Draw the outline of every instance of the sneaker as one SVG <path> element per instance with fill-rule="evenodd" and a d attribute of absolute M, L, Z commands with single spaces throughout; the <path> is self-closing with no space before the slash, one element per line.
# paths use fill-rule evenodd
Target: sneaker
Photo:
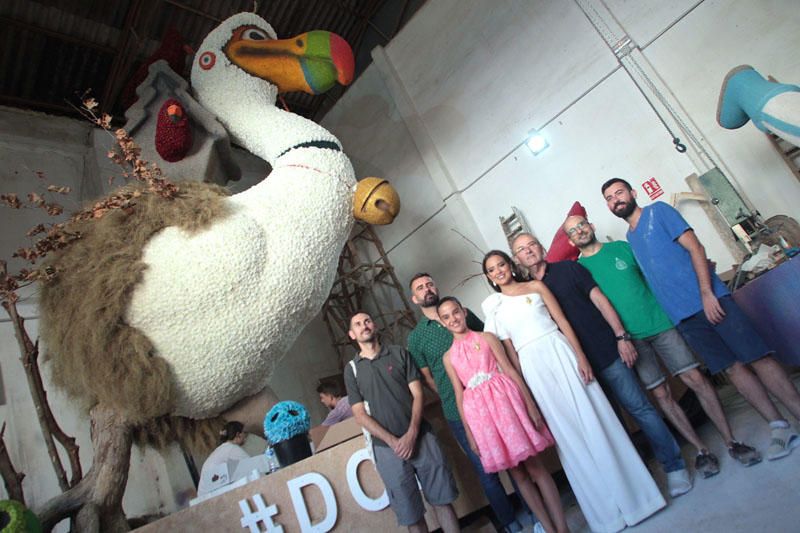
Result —
<path fill-rule="evenodd" d="M 522 532 L 524 528 L 519 521 L 515 519 L 504 527 L 503 530 L 504 533 L 518 533 Z"/>
<path fill-rule="evenodd" d="M 667 484 L 670 497 L 675 498 L 688 492 L 692 489 L 692 482 L 688 472 L 685 468 L 680 470 L 667 473 Z"/>
<path fill-rule="evenodd" d="M 761 462 L 762 458 L 760 454 L 753 448 L 737 441 L 732 441 L 728 448 L 729 455 L 743 465 L 748 467 Z"/>
<path fill-rule="evenodd" d="M 711 477 L 719 473 L 720 469 L 718 457 L 706 450 L 702 450 L 696 457 L 695 462 L 695 468 L 696 472 L 702 475 L 704 479 Z"/>
<path fill-rule="evenodd" d="M 533 533 L 546 533 L 545 529 L 541 523 L 537 521 L 533 529 Z"/>
<path fill-rule="evenodd" d="M 771 431 L 771 442 L 767 452 L 767 457 L 770 461 L 782 458 L 790 454 L 792 449 L 800 444 L 800 436 L 790 427 L 784 428 L 773 428 Z"/>

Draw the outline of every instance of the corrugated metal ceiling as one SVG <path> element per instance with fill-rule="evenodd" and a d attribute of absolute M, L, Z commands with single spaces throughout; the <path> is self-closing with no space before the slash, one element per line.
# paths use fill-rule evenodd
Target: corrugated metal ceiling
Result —
<path fill-rule="evenodd" d="M 175 28 L 193 49 L 199 46 L 206 34 L 222 20 L 235 13 L 254 9 L 252 0 L 1 0 L 0 8 L 0 104 L 63 114 L 76 114 L 72 106 L 79 103 L 82 96 L 89 88 L 104 108 L 119 118 L 125 113 L 119 100 L 123 89 L 142 61 L 157 49 L 162 37 L 168 29 Z M 356 76 L 371 62 L 369 50 L 377 44 L 385 44 L 425 1 L 423 0 L 273 0 L 257 2 L 257 12 L 272 25 L 280 37 L 288 37 L 314 29 L 328 30 L 337 33 L 350 43 L 356 56 Z M 344 91 L 338 88 L 325 95 L 314 96 L 297 93 L 287 95 L 286 102 L 294 112 L 316 120 Z M 382 20 L 384 27 L 379 27 L 376 20 Z"/>

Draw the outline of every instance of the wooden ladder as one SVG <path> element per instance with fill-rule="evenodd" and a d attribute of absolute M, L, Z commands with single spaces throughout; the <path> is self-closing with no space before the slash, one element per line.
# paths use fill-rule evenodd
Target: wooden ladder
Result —
<path fill-rule="evenodd" d="M 507 217 L 499 217 L 500 223 L 510 248 L 512 243 L 516 236 L 522 233 L 528 233 L 532 234 L 531 230 L 524 218 L 522 214 L 517 208 L 512 206 L 512 214 Z"/>
<path fill-rule="evenodd" d="M 770 143 L 776 151 L 783 159 L 796 178 L 800 181 L 800 148 L 794 145 L 772 133 L 765 133 L 766 136 Z M 767 80 L 774 82 L 779 81 L 770 75 Z"/>
<path fill-rule="evenodd" d="M 765 133 L 768 139 L 773 147 L 784 160 L 789 168 L 797 179 L 800 180 L 800 148 L 794 145 L 772 133 Z"/>

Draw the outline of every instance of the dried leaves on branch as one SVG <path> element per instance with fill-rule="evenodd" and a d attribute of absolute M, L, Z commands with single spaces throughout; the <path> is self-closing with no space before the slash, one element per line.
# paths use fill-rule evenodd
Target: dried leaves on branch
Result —
<path fill-rule="evenodd" d="M 156 194 L 168 199 L 176 198 L 180 189 L 164 177 L 158 166 L 141 159 L 141 150 L 123 128 L 112 131 L 110 114 L 97 114 L 98 103 L 94 98 L 84 98 L 83 105 L 79 110 L 89 121 L 106 131 L 114 137 L 116 146 L 106 155 L 122 169 L 122 177 L 127 181 L 136 181 L 145 184 L 145 189 L 123 189 L 74 213 L 67 221 L 37 224 L 27 232 L 27 236 L 35 239 L 31 246 L 19 248 L 13 255 L 34 265 L 50 253 L 64 248 L 82 236 L 79 232 L 69 230 L 70 222 L 101 218 L 110 211 L 117 210 L 130 214 L 140 196 L 145 193 Z M 23 198 L 13 193 L 0 193 L 0 204 L 13 209 L 43 209 L 50 217 L 60 216 L 64 211 L 63 205 L 50 198 L 53 194 L 66 195 L 71 193 L 70 187 L 46 183 L 47 177 L 37 170 L 36 174 L 42 185 L 42 191 L 29 193 Z M 0 300 L 14 302 L 18 300 L 17 290 L 36 281 L 48 282 L 58 274 L 56 270 L 50 267 L 21 269 L 15 274 L 0 274 Z"/>
<path fill-rule="evenodd" d="M 25 328 L 23 319 L 17 311 L 18 290 L 37 281 L 48 282 L 60 273 L 52 266 L 34 267 L 51 253 L 64 249 L 82 236 L 73 223 L 101 218 L 113 211 L 121 211 L 129 216 L 142 194 L 152 194 L 171 199 L 178 195 L 180 189 L 165 178 L 157 166 L 141 159 L 141 151 L 124 129 L 111 130 L 111 117 L 106 114 L 96 114 L 97 102 L 92 98 L 85 98 L 80 110 L 88 120 L 114 136 L 116 147 L 107 153 L 109 157 L 122 168 L 122 176 L 128 181 L 136 181 L 145 185 L 137 188 L 127 187 L 72 214 L 66 221 L 39 223 L 25 233 L 33 241 L 30 246 L 19 249 L 12 255 L 29 263 L 33 267 L 20 269 L 16 274 L 9 274 L 6 261 L 0 260 L 0 303 L 11 318 L 40 424 L 61 489 L 67 494 L 76 490 L 83 476 L 75 439 L 65 434 L 58 425 L 51 411 L 38 366 L 38 342 L 32 341 Z M 39 191 L 21 195 L 10 193 L 0 193 L 0 204 L 12 209 L 42 209 L 49 217 L 61 217 L 65 209 L 56 199 L 58 195 L 70 195 L 70 187 L 48 183 L 45 173 L 37 171 Z M 10 497 L 23 501 L 22 480 L 24 474 L 16 471 L 7 453 L 0 430 L 0 471 Z M 57 440 L 66 450 L 69 458 L 71 475 L 69 480 L 55 446 Z M 116 494 L 115 503 L 121 501 L 121 494 Z M 128 471 L 126 466 L 122 474 L 124 478 Z M 125 519 L 120 507 L 118 515 Z M 119 486 L 124 491 L 124 480 Z M 126 459 L 130 453 L 123 453 Z"/>

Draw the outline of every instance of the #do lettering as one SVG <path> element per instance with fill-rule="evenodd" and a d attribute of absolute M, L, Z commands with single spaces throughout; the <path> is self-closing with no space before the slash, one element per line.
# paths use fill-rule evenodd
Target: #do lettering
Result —
<path fill-rule="evenodd" d="M 328 480 L 322 475 L 316 472 L 309 472 L 296 477 L 287 482 L 287 486 L 297 520 L 302 532 L 321 533 L 329 531 L 335 526 L 338 516 L 338 508 L 333 488 Z M 246 498 L 238 502 L 242 515 L 240 522 L 242 528 L 247 529 L 252 533 L 263 531 L 262 526 L 270 533 L 283 533 L 283 527 L 272 520 L 279 512 L 277 505 L 267 505 L 261 494 L 256 494 L 250 498 L 253 505 Z M 347 462 L 346 471 L 347 483 L 351 494 L 360 507 L 365 510 L 376 512 L 384 509 L 390 504 L 385 490 L 378 498 L 371 498 L 364 492 L 357 475 L 359 465 L 364 461 L 372 460 L 366 448 L 362 448 L 353 453 Z M 324 518 L 313 524 L 301 490 L 308 485 L 315 485 L 321 492 L 325 506 Z"/>

